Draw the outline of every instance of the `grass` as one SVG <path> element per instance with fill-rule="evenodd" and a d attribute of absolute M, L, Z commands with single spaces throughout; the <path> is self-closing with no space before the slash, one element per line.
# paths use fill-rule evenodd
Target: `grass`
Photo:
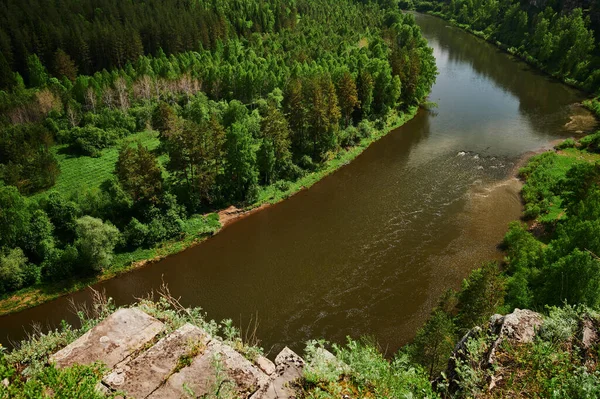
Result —
<path fill-rule="evenodd" d="M 114 255 L 111 266 L 95 277 L 77 278 L 57 283 L 43 283 L 20 290 L 0 299 L 0 315 L 17 312 L 83 289 L 89 286 L 162 259 L 167 256 L 178 253 L 217 233 L 221 227 L 218 214 L 213 213 L 205 215 L 195 215 L 185 221 L 184 232 L 180 238 L 158 244 L 155 248 L 139 248 L 135 250 Z M 391 131 L 407 122 L 417 114 L 419 108 L 415 106 L 394 118 L 382 130 L 374 130 L 371 136 L 362 140 L 358 145 L 347 149 L 341 149 L 333 158 L 326 162 L 316 171 L 306 175 L 295 182 L 278 182 L 260 189 L 257 201 L 244 210 L 249 211 L 263 205 L 277 203 L 304 189 L 308 188 L 326 176 L 352 161 L 373 143 Z M 100 158 L 81 157 L 77 158 L 62 154 L 59 147 L 57 151 L 62 172 L 55 188 L 67 194 L 86 188 L 99 187 L 101 183 L 111 176 L 118 154 L 119 145 L 112 148 L 103 151 Z M 128 137 L 126 140 L 133 143 L 138 140 L 151 149 L 158 147 L 159 142 L 156 132 L 141 132 Z"/>
<path fill-rule="evenodd" d="M 577 148 L 565 148 L 555 152 L 551 151 L 532 157 L 527 164 L 519 172 L 520 176 L 527 179 L 522 191 L 522 196 L 525 202 L 525 216 L 542 223 L 554 223 L 565 216 L 560 183 L 566 176 L 567 172 L 575 165 L 582 162 L 595 163 L 600 161 L 600 154 Z M 556 147 L 561 148 L 561 144 Z"/>
<path fill-rule="evenodd" d="M 112 176 L 118 157 L 119 150 L 122 143 L 127 142 L 134 143 L 139 141 L 145 146 L 152 150 L 156 149 L 159 144 L 158 133 L 150 131 L 144 131 L 129 136 L 113 147 L 103 150 L 100 157 L 78 156 L 69 153 L 67 145 L 60 145 L 53 147 L 61 172 L 53 189 L 67 195 L 86 189 L 99 188 L 101 184 Z M 37 196 L 44 195 L 44 192 L 36 195 Z"/>

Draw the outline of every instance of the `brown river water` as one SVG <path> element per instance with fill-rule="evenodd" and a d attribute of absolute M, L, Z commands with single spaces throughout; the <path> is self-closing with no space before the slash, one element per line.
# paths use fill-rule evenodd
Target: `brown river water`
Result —
<path fill-rule="evenodd" d="M 126 304 L 160 286 L 163 280 L 184 305 L 201 306 L 212 319 L 230 318 L 245 327 L 252 316 L 259 316 L 258 336 L 267 352 L 288 345 L 301 351 L 304 341 L 317 337 L 340 343 L 347 337 L 372 336 L 390 354 L 411 339 L 445 289 L 459 287 L 462 279 L 483 261 L 502 258 L 497 248 L 511 220 L 518 219 L 521 211 L 518 180 L 514 179 L 514 165 L 528 152 L 549 146 L 552 140 L 572 135 L 565 126 L 574 111 L 571 105 L 583 99 L 583 94 L 532 70 L 491 45 L 430 16 L 415 15 L 434 52 L 440 74 L 429 98 L 439 107 L 421 111 L 413 120 L 375 143 L 352 163 L 293 197 L 232 224 L 202 244 L 151 265 L 97 285 L 119 304 Z M 5 344 L 22 338 L 35 322 L 45 329 L 57 326 L 62 319 L 75 320 L 69 309 L 69 299 L 79 302 L 89 300 L 89 292 L 83 291 L 0 319 L 0 342 Z"/>

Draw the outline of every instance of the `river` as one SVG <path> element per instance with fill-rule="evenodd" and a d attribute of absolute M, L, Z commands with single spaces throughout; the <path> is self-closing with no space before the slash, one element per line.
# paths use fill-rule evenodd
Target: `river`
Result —
<path fill-rule="evenodd" d="M 421 111 L 413 120 L 381 139 L 350 164 L 308 189 L 285 201 L 232 224 L 202 244 L 162 261 L 97 285 L 119 304 L 129 303 L 165 282 L 184 305 L 202 306 L 210 319 L 230 318 L 245 327 L 252 315 L 260 320 L 257 332 L 267 352 L 273 353 L 284 344 L 300 350 L 306 340 L 316 337 L 342 343 L 346 336 L 373 336 L 389 355 L 413 337 L 444 290 L 458 288 L 463 278 L 483 261 L 502 257 L 497 249 L 510 221 L 520 217 L 519 182 L 513 178 L 515 164 L 527 152 L 549 146 L 550 141 L 573 134 L 564 127 L 573 111 L 571 104 L 580 101 L 584 95 L 539 73 L 492 46 L 431 16 L 415 15 L 434 52 L 440 74 L 429 98 L 439 106 Z M 45 328 L 57 326 L 61 319 L 75 320 L 68 307 L 69 297 L 79 303 L 88 299 L 90 293 L 84 291 L 0 319 L 0 342 L 21 339 L 34 322 Z"/>

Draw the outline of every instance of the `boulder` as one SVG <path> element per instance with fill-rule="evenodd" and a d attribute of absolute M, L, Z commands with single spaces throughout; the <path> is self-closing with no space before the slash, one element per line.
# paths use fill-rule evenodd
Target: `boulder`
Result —
<path fill-rule="evenodd" d="M 171 375 L 162 386 L 152 393 L 149 397 L 153 399 L 162 398 L 174 398 L 187 397 L 191 392 L 195 398 L 205 395 L 212 395 L 223 394 L 227 391 L 240 398 L 248 398 L 268 384 L 268 376 L 261 371 L 231 347 L 213 339 L 208 345 L 205 351 L 197 356 L 190 365 Z"/>
<path fill-rule="evenodd" d="M 528 343 L 532 342 L 536 334 L 543 322 L 542 316 L 538 313 L 530 310 L 523 310 L 516 308 L 513 312 L 504 316 L 498 315 L 494 315 L 490 320 L 490 333 L 497 336 L 496 340 L 492 344 L 488 354 L 487 361 L 489 365 L 493 364 L 495 360 L 495 353 L 499 345 L 505 340 L 509 340 L 516 343 Z"/>
<path fill-rule="evenodd" d="M 129 397 L 140 398 L 145 398 L 160 386 L 176 369 L 180 360 L 191 353 L 198 355 L 207 345 L 209 341 L 208 335 L 201 329 L 190 324 L 186 324 L 163 338 L 154 346 L 134 359 L 120 363 L 103 379 L 103 383 L 115 391 L 126 391 Z"/>
<path fill-rule="evenodd" d="M 265 388 L 258 391 L 252 396 L 252 399 L 294 399 L 299 396 L 293 385 L 296 381 L 302 378 L 305 364 L 304 360 L 290 349 L 286 346 L 276 357 L 275 362 L 276 370 L 269 383 Z"/>
<path fill-rule="evenodd" d="M 50 361 L 56 363 L 57 367 L 61 368 L 70 366 L 74 364 L 91 364 L 98 361 L 104 363 L 108 368 L 112 368 L 118 363 L 142 348 L 165 328 L 162 322 L 136 308 L 124 308 L 118 310 L 71 344 L 51 356 Z"/>

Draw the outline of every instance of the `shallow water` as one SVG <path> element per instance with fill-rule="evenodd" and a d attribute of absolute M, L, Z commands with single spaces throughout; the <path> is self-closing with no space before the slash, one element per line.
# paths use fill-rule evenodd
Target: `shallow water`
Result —
<path fill-rule="evenodd" d="M 459 287 L 462 279 L 481 262 L 501 256 L 496 247 L 506 231 L 508 222 L 520 216 L 519 182 L 512 177 L 515 163 L 527 152 L 546 146 L 553 140 L 570 134 L 564 126 L 569 120 L 570 105 L 582 99 L 582 94 L 530 69 L 494 47 L 435 18 L 417 14 L 416 19 L 434 51 L 440 73 L 430 98 L 439 107 L 421 111 L 413 120 L 377 142 L 352 163 L 290 199 L 234 223 L 203 244 L 157 263 L 98 285 L 120 304 L 128 303 L 166 282 L 174 296 L 181 296 L 183 304 L 202 306 L 212 319 L 230 318 L 245 327 L 252 316 L 259 318 L 258 336 L 267 351 L 287 345 L 300 350 L 307 339 L 320 337 L 339 342 L 350 336 L 372 335 L 390 354 L 413 337 L 444 290 Z M 33 322 L 55 327 L 61 319 L 73 320 L 67 300 L 86 301 L 90 294 L 82 292 L 0 319 L 0 343 L 22 338 Z"/>

